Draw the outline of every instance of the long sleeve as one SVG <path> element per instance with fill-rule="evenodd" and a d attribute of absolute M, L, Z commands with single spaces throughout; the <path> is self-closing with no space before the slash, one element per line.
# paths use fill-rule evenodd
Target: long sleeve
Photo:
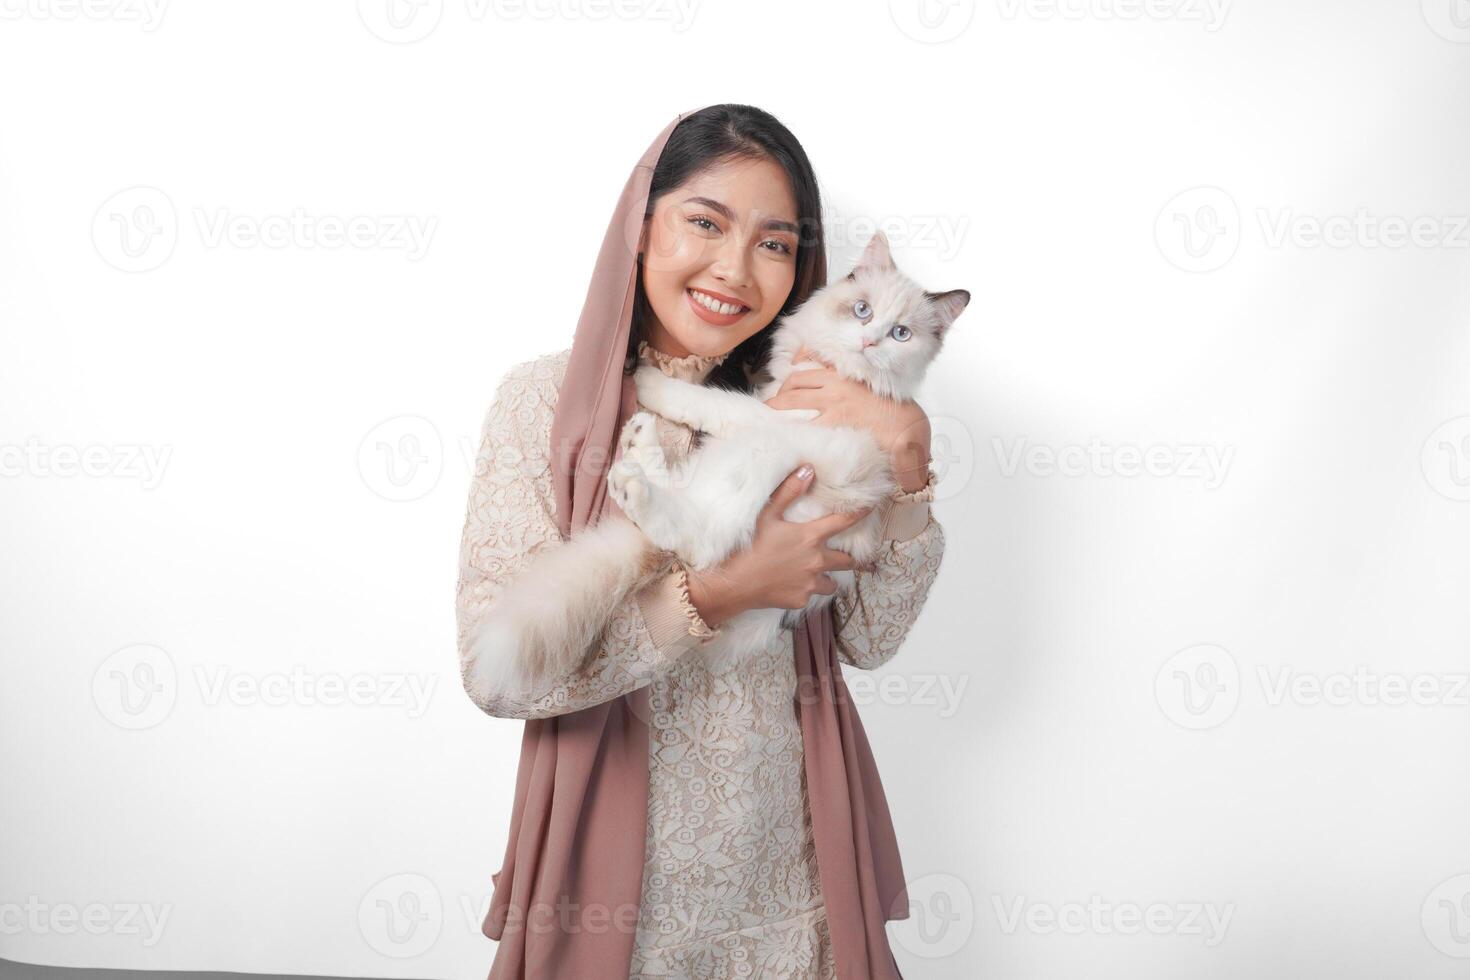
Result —
<path fill-rule="evenodd" d="M 862 669 L 877 669 L 896 653 L 922 609 L 941 565 L 945 542 L 942 526 L 935 518 L 930 505 L 935 489 L 935 476 L 931 470 L 926 486 L 912 493 L 895 495 L 884 503 L 883 543 L 872 572 L 856 571 L 853 591 L 839 594 L 834 600 L 834 620 L 837 625 L 837 650 L 840 661 Z"/>
<path fill-rule="evenodd" d="M 565 362 L 565 352 L 515 366 L 501 382 L 484 421 L 462 535 L 456 605 L 461 673 L 470 699 L 490 715 L 509 718 L 539 718 L 576 711 L 628 693 L 644 685 L 715 632 L 702 621 L 689 602 L 685 574 L 677 567 L 622 600 L 600 634 L 597 649 L 582 660 L 583 666 L 567 676 L 555 678 L 541 691 L 484 690 L 471 681 L 474 670 L 471 636 L 500 592 L 538 553 L 563 543 L 556 521 L 550 462 L 549 431 Z"/>

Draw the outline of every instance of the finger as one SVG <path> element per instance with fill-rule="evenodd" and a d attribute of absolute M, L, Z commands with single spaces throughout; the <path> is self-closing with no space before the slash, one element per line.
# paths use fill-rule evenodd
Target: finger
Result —
<path fill-rule="evenodd" d="M 788 376 L 782 390 L 793 389 L 817 388 L 830 383 L 836 375 L 835 369 L 825 368 L 794 372 Z"/>
<path fill-rule="evenodd" d="M 816 593 L 824 595 L 831 595 L 835 593 L 837 589 L 835 581 L 825 574 L 816 577 L 816 586 L 814 590 Z"/>
<path fill-rule="evenodd" d="M 823 540 L 850 527 L 868 515 L 872 511 L 872 506 L 857 511 L 839 512 L 820 517 L 808 522 L 811 529 Z"/>
<path fill-rule="evenodd" d="M 822 548 L 822 559 L 825 570 L 855 570 L 861 565 L 852 555 L 840 550 L 829 548 Z"/>
<path fill-rule="evenodd" d="M 773 512 L 778 516 L 784 513 L 785 509 L 806 491 L 811 484 L 813 472 L 808 464 L 802 464 L 782 481 L 771 495 L 770 500 L 762 512 Z M 803 474 L 803 469 L 808 470 Z"/>

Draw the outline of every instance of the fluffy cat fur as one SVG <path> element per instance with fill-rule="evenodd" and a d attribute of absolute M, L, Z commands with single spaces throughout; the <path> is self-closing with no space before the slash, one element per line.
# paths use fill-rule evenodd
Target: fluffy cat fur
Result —
<path fill-rule="evenodd" d="M 751 543 L 757 516 L 778 484 L 803 460 L 815 466 L 813 484 L 783 515 L 796 522 L 879 504 L 897 488 L 887 455 L 866 430 L 817 425 L 814 410 L 775 410 L 764 405 L 792 372 L 822 365 L 791 360 L 803 346 L 840 373 L 891 399 L 911 401 L 951 326 L 971 298 L 966 290 L 929 293 L 895 267 L 883 234 L 874 234 L 851 273 L 818 291 L 776 326 L 766 371 L 749 394 L 696 385 L 669 377 L 653 366 L 640 366 L 635 377 L 642 410 L 629 419 L 620 436 L 621 455 L 608 473 L 609 492 L 629 520 L 608 519 L 575 534 L 569 542 L 536 557 L 498 597 L 474 638 L 472 681 L 480 693 L 536 690 L 579 667 L 595 650 L 599 632 L 619 602 L 664 571 L 669 551 L 694 569 L 710 568 Z M 776 635 L 834 598 L 815 594 L 802 610 L 753 609 L 728 619 L 700 650 L 712 672 L 727 669 L 744 653 L 764 648 Z M 871 514 L 827 542 L 863 562 L 874 559 L 880 546 L 877 507 Z M 697 447 L 683 458 L 670 458 L 659 438 L 658 419 L 652 413 L 701 432 Z M 829 572 L 840 593 L 852 588 L 852 571 Z"/>

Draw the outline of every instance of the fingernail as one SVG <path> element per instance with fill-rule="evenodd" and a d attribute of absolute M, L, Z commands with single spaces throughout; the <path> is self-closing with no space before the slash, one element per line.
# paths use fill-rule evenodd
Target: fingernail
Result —
<path fill-rule="evenodd" d="M 806 481 L 812 476 L 814 471 L 811 464 L 802 464 L 797 471 L 798 480 L 802 481 Z"/>

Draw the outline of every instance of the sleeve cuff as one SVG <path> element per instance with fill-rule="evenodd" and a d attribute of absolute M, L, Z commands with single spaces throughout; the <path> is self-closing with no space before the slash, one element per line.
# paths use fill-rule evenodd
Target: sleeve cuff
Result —
<path fill-rule="evenodd" d="M 647 585 L 635 595 L 652 643 L 662 651 L 680 650 L 699 641 L 716 635 L 716 631 L 704 622 L 690 600 L 688 590 L 687 569 L 679 562 L 672 571 Z"/>
<path fill-rule="evenodd" d="M 930 505 L 934 497 L 936 485 L 936 475 L 931 467 L 925 485 L 917 490 L 905 493 L 899 488 L 883 503 L 887 509 L 880 538 L 886 541 L 905 541 L 916 537 L 927 525 L 930 513 Z"/>

